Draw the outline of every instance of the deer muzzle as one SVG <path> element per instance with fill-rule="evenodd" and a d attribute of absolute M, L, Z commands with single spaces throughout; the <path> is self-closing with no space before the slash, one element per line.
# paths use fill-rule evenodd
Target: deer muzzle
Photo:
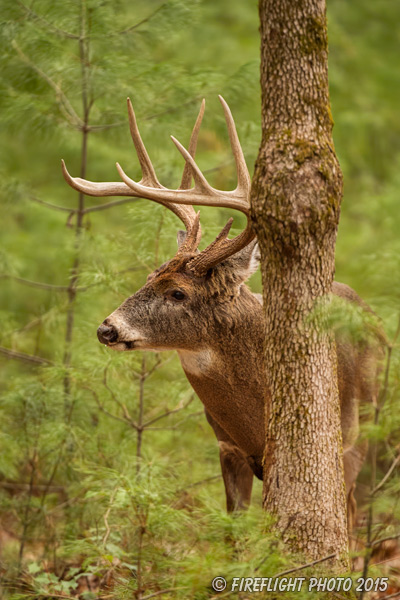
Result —
<path fill-rule="evenodd" d="M 99 327 L 97 331 L 97 336 L 100 342 L 107 345 L 111 343 L 116 342 L 118 338 L 118 332 L 115 326 L 102 323 Z"/>

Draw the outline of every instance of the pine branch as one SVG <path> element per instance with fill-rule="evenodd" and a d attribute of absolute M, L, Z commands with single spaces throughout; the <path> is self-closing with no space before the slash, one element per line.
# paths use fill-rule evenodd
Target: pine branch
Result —
<path fill-rule="evenodd" d="M 203 415 L 204 415 L 204 411 L 197 411 L 197 412 L 189 414 L 183 419 L 178 422 L 174 425 L 173 426 L 161 427 L 146 427 L 146 431 L 160 431 L 175 430 L 179 429 L 181 425 L 191 418 L 196 417 Z M 162 419 L 165 416 L 169 416 L 166 414 L 161 416 Z"/>
<path fill-rule="evenodd" d="M 136 201 L 140 198 L 134 197 L 131 197 L 107 203 L 93 206 L 94 207 L 89 207 L 81 211 L 83 215 L 88 213 L 106 210 L 115 206 L 135 201 Z M 79 212 L 79 209 L 77 209 L 59 206 L 40 199 L 34 196 L 29 196 L 30 200 L 55 210 L 66 212 L 73 216 Z"/>
<path fill-rule="evenodd" d="M 146 116 L 142 117 L 141 121 L 146 121 L 156 119 L 167 114 L 174 113 L 178 111 L 184 107 L 189 106 L 195 103 L 201 102 L 203 96 L 196 96 L 181 104 L 172 106 L 172 107 L 163 111 Z"/>
<path fill-rule="evenodd" d="M 375 495 L 384 485 L 391 475 L 397 465 L 399 464 L 400 460 L 400 454 L 398 454 L 398 455 L 393 461 L 390 467 L 385 475 L 378 485 L 372 490 L 371 495 Z"/>
<path fill-rule="evenodd" d="M 332 553 L 320 559 L 318 559 L 309 563 L 304 564 L 298 567 L 297 567 L 284 571 L 273 576 L 275 578 L 279 578 L 291 573 L 306 569 L 307 568 L 334 558 L 336 557 L 336 553 Z"/>
<path fill-rule="evenodd" d="M 0 481 L 0 488 L 21 491 L 27 491 L 31 488 L 29 483 L 21 483 L 9 481 Z M 48 486 L 43 484 L 32 484 L 33 490 L 37 491 L 41 491 L 45 490 L 50 491 L 56 493 L 65 493 L 66 489 L 65 486 L 57 485 L 52 485 Z"/>
<path fill-rule="evenodd" d="M 219 474 L 219 475 L 212 476 L 185 486 L 186 487 L 180 488 L 175 492 L 177 493 L 185 491 L 190 488 L 196 487 L 212 481 L 219 480 L 221 479 L 222 475 L 223 474 Z"/>
<path fill-rule="evenodd" d="M 145 23 L 149 21 L 161 10 L 166 6 L 166 3 L 163 3 L 152 13 L 148 16 L 137 23 L 133 25 L 126 29 L 122 30 L 117 33 L 117 35 L 125 35 L 132 32 L 133 31 L 138 28 Z"/>
<path fill-rule="evenodd" d="M 386 541 L 397 539 L 400 537 L 400 533 L 394 535 L 385 537 L 374 541 L 371 543 L 371 547 L 373 547 L 381 544 Z"/>
<path fill-rule="evenodd" d="M 0 353 L 4 355 L 10 359 L 14 359 L 34 364 L 43 365 L 53 365 L 54 363 L 47 359 L 41 357 L 19 352 L 0 346 Z"/>
<path fill-rule="evenodd" d="M 91 125 L 87 128 L 89 132 L 97 131 L 101 131 L 117 127 L 120 127 L 127 124 L 125 120 L 123 121 L 119 121 L 114 123 L 95 125 Z"/>
<path fill-rule="evenodd" d="M 84 123 L 80 117 L 77 114 L 60 86 L 58 85 L 43 71 L 28 58 L 14 40 L 11 43 L 21 60 L 31 68 L 54 90 L 57 102 L 61 111 L 69 122 L 80 130 L 84 127 Z"/>
<path fill-rule="evenodd" d="M 147 428 L 151 425 L 160 420 L 178 412 L 179 412 L 189 406 L 194 399 L 194 394 L 191 394 L 191 395 L 188 401 L 182 405 L 179 406 L 174 409 L 170 410 L 168 410 L 164 413 L 148 421 L 143 424 L 143 428 Z M 199 413 L 193 413 L 197 415 Z"/>
<path fill-rule="evenodd" d="M 43 24 L 47 28 L 51 30 L 55 34 L 61 36 L 68 39 L 73 39 L 78 40 L 79 36 L 66 31 L 59 28 L 48 21 L 43 17 L 39 15 L 30 8 L 25 5 L 21 0 L 17 0 L 17 2 L 26 12 L 29 17 L 36 21 Z"/>
<path fill-rule="evenodd" d="M 76 209 L 65 207 L 60 206 L 44 201 L 32 195 L 28 196 L 29 200 L 30 200 L 45 206 L 52 209 L 75 214 L 74 213 L 78 212 L 78 209 Z"/>
<path fill-rule="evenodd" d="M 130 198 L 126 198 L 121 200 L 114 201 L 104 204 L 98 205 L 91 207 L 87 208 L 82 212 L 85 214 L 98 211 L 105 210 L 123 204 L 134 201 L 140 199 L 131 197 Z"/>
<path fill-rule="evenodd" d="M 5 274 L 1 274 L 0 279 L 12 279 L 17 282 L 32 287 L 54 291 L 67 291 L 69 287 L 65 286 L 57 285 L 33 281 L 22 278 L 16 276 Z"/>
<path fill-rule="evenodd" d="M 55 291 L 66 292 L 70 290 L 70 287 L 68 286 L 57 285 L 34 281 L 23 278 L 9 274 L 0 274 L 0 279 L 11 279 L 15 281 L 24 285 L 41 289 L 45 289 L 51 291 Z M 91 288 L 102 284 L 104 282 L 101 281 L 90 284 L 86 286 L 79 286 L 75 287 L 75 292 L 82 292 L 86 291 Z M 129 267 L 115 273 L 115 276 L 129 272 L 134 272 L 138 271 L 143 270 L 143 267 Z"/>

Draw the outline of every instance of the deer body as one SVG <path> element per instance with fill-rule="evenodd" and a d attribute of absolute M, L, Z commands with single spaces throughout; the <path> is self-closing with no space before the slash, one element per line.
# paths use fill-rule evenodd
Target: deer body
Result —
<path fill-rule="evenodd" d="M 205 406 L 206 416 L 218 439 L 222 472 L 225 485 L 228 511 L 249 504 L 254 474 L 262 480 L 265 445 L 265 414 L 268 409 L 269 395 L 265 380 L 263 349 L 265 327 L 261 297 L 252 293 L 245 282 L 258 266 L 258 250 L 250 221 L 240 235 L 231 240 L 227 238 L 231 219 L 213 243 L 200 253 L 197 249 L 201 235 L 199 219 L 191 204 L 222 206 L 238 209 L 249 217 L 250 179 L 238 139 L 232 116 L 225 102 L 221 98 L 238 173 L 238 187 L 232 192 L 218 191 L 210 186 L 194 161 L 197 136 L 204 109 L 204 100 L 189 145 L 189 152 L 173 139 L 186 162 L 181 185 L 177 190 L 168 190 L 159 183 L 138 131 L 132 106 L 128 100 L 130 129 L 144 176 L 139 183 L 132 181 L 117 164 L 123 182 L 96 183 L 71 177 L 63 164 L 65 178 L 72 187 L 86 194 L 100 196 L 118 195 L 147 198 L 167 206 L 184 222 L 187 231 L 178 233 L 178 250 L 177 255 L 149 276 L 146 284 L 105 319 L 98 329 L 98 340 L 116 350 L 177 350 L 183 368 L 190 383 Z M 355 506 L 352 491 L 366 452 L 366 445 L 358 443 L 359 421 L 359 403 L 372 402 L 376 394 L 377 351 L 373 348 L 354 346 L 337 341 L 338 375 L 344 455 L 344 469 L 348 503 L 349 528 L 353 521 Z M 362 306 L 362 301 L 350 288 L 334 282 L 332 293 Z M 189 188 L 193 176 L 196 186 Z"/>
<path fill-rule="evenodd" d="M 217 266 L 202 280 L 188 273 L 186 266 L 191 256 L 172 261 L 150 276 L 147 284 L 109 316 L 99 328 L 99 340 L 118 350 L 177 350 L 182 366 L 191 385 L 205 406 L 207 419 L 213 428 L 219 443 L 221 464 L 225 485 L 228 511 L 243 507 L 250 502 L 253 474 L 262 480 L 265 437 L 265 413 L 268 391 L 265 383 L 263 354 L 264 326 L 263 310 L 258 295 L 252 293 L 243 280 L 253 273 L 257 248 L 253 243 L 232 258 Z M 342 416 L 345 480 L 349 504 L 353 503 L 352 490 L 365 456 L 366 444 L 357 444 L 359 429 L 359 402 L 372 402 L 375 392 L 376 357 L 371 349 L 354 347 L 339 341 L 337 346 L 338 356 L 339 392 Z M 352 302 L 362 304 L 355 292 L 343 284 L 335 283 L 332 292 Z M 173 295 L 178 290 L 185 298 L 177 300 Z M 111 332 L 116 338 L 112 341 L 106 338 Z"/>

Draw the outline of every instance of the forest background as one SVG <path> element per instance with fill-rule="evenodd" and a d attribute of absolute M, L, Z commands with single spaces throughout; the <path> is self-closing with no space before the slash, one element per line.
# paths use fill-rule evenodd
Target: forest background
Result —
<path fill-rule="evenodd" d="M 59 159 L 64 158 L 71 173 L 93 180 L 119 180 L 114 166 L 117 159 L 133 178 L 139 179 L 139 167 L 129 135 L 125 97 L 131 96 L 143 137 L 161 182 L 169 187 L 177 186 L 184 162 L 168 138 L 171 133 L 186 145 L 202 98 L 207 98 L 206 114 L 199 139 L 198 162 L 214 187 L 233 189 L 235 172 L 217 93 L 223 95 L 232 109 L 251 174 L 260 141 L 259 43 L 257 2 L 198 0 L 64 1 L 37 0 L 29 4 L 1 1 L 1 212 L 0 281 L 1 288 L 0 393 L 0 569 L 2 598 L 150 598 L 213 598 L 212 577 L 274 574 L 301 563 L 301 557 L 288 556 L 271 527 L 271 519 L 261 511 L 261 483 L 255 483 L 252 510 L 236 518 L 226 515 L 216 440 L 174 354 L 114 353 L 97 343 L 96 328 L 127 297 L 144 284 L 148 273 L 175 253 L 178 220 L 162 207 L 143 199 L 102 208 L 107 199 L 81 198 L 65 184 Z M 329 0 L 328 13 L 330 86 L 336 148 L 344 174 L 345 189 L 336 255 L 336 279 L 352 286 L 381 318 L 389 340 L 397 341 L 400 306 L 400 215 L 397 191 L 400 185 L 399 38 L 400 5 L 390 2 Z M 399 478 L 396 469 L 399 446 L 399 358 L 396 342 L 382 373 L 388 375 L 375 424 L 363 426 L 372 450 L 357 487 L 360 509 L 354 567 L 362 569 L 365 554 L 372 556 L 372 574 L 388 574 L 396 591 L 397 543 L 392 539 L 383 559 L 379 539 L 396 536 L 400 529 Z M 212 240 L 231 215 L 228 210 L 201 208 L 204 244 Z M 347 313 L 338 307 L 331 324 L 344 335 L 358 337 L 364 325 L 358 312 Z M 250 287 L 260 292 L 260 277 L 255 274 Z M 235 214 L 234 229 L 241 230 L 242 218 Z"/>

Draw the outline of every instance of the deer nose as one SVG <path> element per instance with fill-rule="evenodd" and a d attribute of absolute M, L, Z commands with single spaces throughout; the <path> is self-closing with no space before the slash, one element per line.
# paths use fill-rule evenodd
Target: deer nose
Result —
<path fill-rule="evenodd" d="M 101 343 L 106 344 L 111 343 L 117 340 L 118 336 L 118 332 L 116 328 L 112 325 L 107 325 L 103 323 L 98 327 L 97 334 L 98 338 Z"/>

